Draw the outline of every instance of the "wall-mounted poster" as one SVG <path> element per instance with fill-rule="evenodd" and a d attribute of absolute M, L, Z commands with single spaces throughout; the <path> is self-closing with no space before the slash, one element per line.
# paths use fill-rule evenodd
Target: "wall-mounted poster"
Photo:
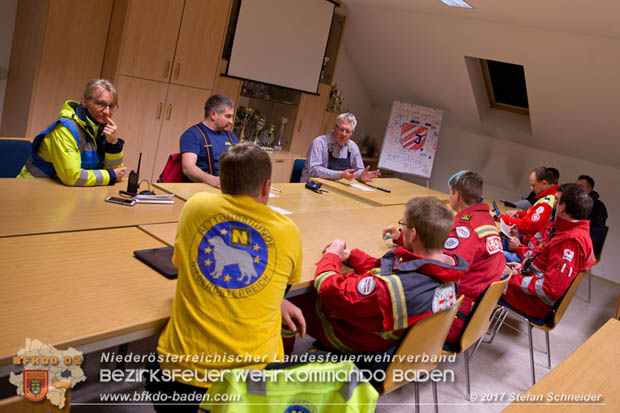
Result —
<path fill-rule="evenodd" d="M 443 112 L 439 110 L 398 101 L 394 101 L 382 148 L 378 167 L 404 173 L 414 174 L 430 179 Z"/>

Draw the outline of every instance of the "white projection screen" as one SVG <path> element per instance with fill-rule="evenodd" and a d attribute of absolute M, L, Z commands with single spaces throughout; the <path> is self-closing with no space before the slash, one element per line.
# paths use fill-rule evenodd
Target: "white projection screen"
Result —
<path fill-rule="evenodd" d="M 229 76 L 277 85 L 316 94 L 335 5 L 327 0 L 242 0 L 227 72 Z"/>

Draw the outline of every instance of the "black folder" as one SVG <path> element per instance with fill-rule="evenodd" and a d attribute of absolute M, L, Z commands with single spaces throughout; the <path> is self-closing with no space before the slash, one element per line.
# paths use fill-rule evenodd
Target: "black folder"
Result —
<path fill-rule="evenodd" d="M 172 259 L 174 251 L 174 247 L 162 247 L 160 248 L 134 251 L 134 256 L 138 259 L 164 276 L 169 279 L 176 279 L 178 276 L 178 269 L 172 264 Z"/>

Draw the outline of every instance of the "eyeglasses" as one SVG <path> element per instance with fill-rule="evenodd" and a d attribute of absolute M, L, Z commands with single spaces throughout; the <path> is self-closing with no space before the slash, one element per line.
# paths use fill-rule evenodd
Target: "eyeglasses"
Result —
<path fill-rule="evenodd" d="M 335 125 L 336 129 L 343 133 L 348 134 L 352 134 L 353 132 L 353 130 L 351 129 L 343 128 L 339 127 L 341 126 Z"/>
<path fill-rule="evenodd" d="M 108 108 L 112 113 L 119 109 L 119 105 L 115 104 L 108 104 L 104 101 L 94 99 L 92 96 L 88 96 L 87 99 L 92 101 L 95 106 L 100 110 L 105 110 L 105 108 Z"/>
<path fill-rule="evenodd" d="M 401 219 L 398 222 L 398 224 L 402 227 L 406 227 L 410 229 L 413 227 L 410 226 Z"/>

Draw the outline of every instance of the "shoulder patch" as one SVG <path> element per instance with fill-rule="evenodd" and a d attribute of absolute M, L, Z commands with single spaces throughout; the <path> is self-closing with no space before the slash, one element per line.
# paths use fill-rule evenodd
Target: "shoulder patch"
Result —
<path fill-rule="evenodd" d="M 574 251 L 573 251 L 569 249 L 564 249 L 563 254 L 563 259 L 566 260 L 570 262 L 572 262 L 572 261 L 574 257 Z"/>
<path fill-rule="evenodd" d="M 460 219 L 464 221 L 468 221 L 471 220 L 471 215 L 462 215 Z"/>
<path fill-rule="evenodd" d="M 486 246 L 487 252 L 491 255 L 503 251 L 502 244 L 501 240 L 499 236 L 491 236 L 486 239 Z"/>
<path fill-rule="evenodd" d="M 465 239 L 469 238 L 471 234 L 469 229 L 465 226 L 459 226 L 455 228 L 456 234 L 459 238 L 463 238 Z"/>
<path fill-rule="evenodd" d="M 435 290 L 433 297 L 432 306 L 432 310 L 434 313 L 446 310 L 452 307 L 456 304 L 456 292 L 455 285 L 452 281 L 448 283 L 444 283 L 438 286 Z"/>
<path fill-rule="evenodd" d="M 535 212 L 539 214 L 542 214 L 544 212 L 544 208 L 543 206 L 539 206 L 536 210 Z"/>
<path fill-rule="evenodd" d="M 363 278 L 358 282 L 357 289 L 358 291 L 361 295 L 366 296 L 370 295 L 375 289 L 376 288 L 376 284 L 375 280 L 373 276 L 368 276 Z"/>
<path fill-rule="evenodd" d="M 458 238 L 454 237 L 449 237 L 446 241 L 444 247 L 445 249 L 450 250 L 454 249 L 459 245 L 459 241 Z"/>
<path fill-rule="evenodd" d="M 533 214 L 531 220 L 533 221 L 531 222 L 536 222 L 540 220 L 540 215 L 538 213 L 534 213 L 536 214 Z"/>

